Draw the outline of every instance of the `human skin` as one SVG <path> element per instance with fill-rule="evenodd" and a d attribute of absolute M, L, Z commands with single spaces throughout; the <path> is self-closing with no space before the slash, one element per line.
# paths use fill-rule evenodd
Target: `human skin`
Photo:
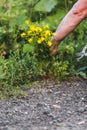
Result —
<path fill-rule="evenodd" d="M 54 56 L 57 52 L 57 49 L 60 42 L 68 35 L 82 22 L 86 17 L 87 19 L 87 0 L 78 0 L 71 9 L 66 15 L 61 22 L 58 27 L 56 31 L 56 34 L 51 40 L 53 44 L 52 47 L 52 53 Z"/>

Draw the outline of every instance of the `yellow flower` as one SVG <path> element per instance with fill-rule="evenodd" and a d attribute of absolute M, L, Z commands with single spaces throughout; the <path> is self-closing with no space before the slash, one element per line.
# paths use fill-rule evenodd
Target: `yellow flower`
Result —
<path fill-rule="evenodd" d="M 48 30 L 46 30 L 45 33 L 46 36 L 50 36 L 51 34 L 52 33 Z"/>
<path fill-rule="evenodd" d="M 41 38 L 42 43 L 45 39 L 44 37 L 41 37 Z"/>
<path fill-rule="evenodd" d="M 44 29 L 48 29 L 49 27 L 49 25 L 47 23 L 45 26 L 44 24 Z"/>
<path fill-rule="evenodd" d="M 42 42 L 41 38 L 37 40 L 37 43 L 39 44 L 43 43 Z"/>
<path fill-rule="evenodd" d="M 30 28 L 31 31 L 35 31 L 35 26 L 33 25 L 31 25 Z"/>
<path fill-rule="evenodd" d="M 25 20 L 25 24 L 29 25 L 28 24 L 31 22 L 29 20 Z"/>
<path fill-rule="evenodd" d="M 29 31 L 27 32 L 28 36 L 32 34 L 32 31 Z"/>
<path fill-rule="evenodd" d="M 38 27 L 35 28 L 36 33 L 40 33 L 42 30 L 42 28 Z"/>
<path fill-rule="evenodd" d="M 33 39 L 31 38 L 27 40 L 29 41 L 27 42 L 32 43 Z"/>
<path fill-rule="evenodd" d="M 46 38 L 42 37 L 38 39 L 37 42 L 39 44 L 40 44 L 44 41 L 46 40 L 44 39 Z"/>
<path fill-rule="evenodd" d="M 21 32 L 21 36 L 23 39 L 26 35 L 27 34 L 23 32 L 22 34 Z"/>
<path fill-rule="evenodd" d="M 47 44 L 50 48 L 52 46 L 52 42 L 50 41 L 49 40 Z"/>
<path fill-rule="evenodd" d="M 53 33 L 53 36 L 57 35 L 55 34 L 57 33 Z"/>

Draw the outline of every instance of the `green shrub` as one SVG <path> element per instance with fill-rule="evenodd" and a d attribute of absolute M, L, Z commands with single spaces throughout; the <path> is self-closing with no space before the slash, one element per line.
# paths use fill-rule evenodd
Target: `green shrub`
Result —
<path fill-rule="evenodd" d="M 18 51 L 14 52 L 13 53 L 9 58 L 10 59 L 3 59 L 2 58 L 3 62 L 0 61 L 1 62 L 0 66 L 1 65 L 0 67 L 2 67 L 1 74 L 2 72 L 3 76 L 1 75 L 3 83 L 5 84 L 12 85 L 16 85 L 23 84 L 29 81 L 30 81 L 31 78 L 34 78 L 35 74 L 35 70 L 34 72 L 36 65 L 36 60 L 34 56 L 31 56 L 27 53 L 26 55 L 18 53 L 20 52 Z"/>

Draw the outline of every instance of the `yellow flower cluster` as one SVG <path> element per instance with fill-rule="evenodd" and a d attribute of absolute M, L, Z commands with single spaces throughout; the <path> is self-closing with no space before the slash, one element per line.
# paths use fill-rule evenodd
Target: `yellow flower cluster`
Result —
<path fill-rule="evenodd" d="M 35 43 L 40 44 L 45 44 L 50 47 L 51 45 L 52 47 L 52 41 L 51 43 L 50 39 L 54 34 L 51 30 L 50 32 L 49 26 L 47 24 L 42 26 L 41 26 L 37 23 L 32 24 L 34 23 L 32 23 L 28 20 L 26 20 L 25 23 L 27 26 L 27 30 L 26 31 L 21 33 L 21 37 L 27 40 L 28 43 L 32 43 L 37 44 Z"/>

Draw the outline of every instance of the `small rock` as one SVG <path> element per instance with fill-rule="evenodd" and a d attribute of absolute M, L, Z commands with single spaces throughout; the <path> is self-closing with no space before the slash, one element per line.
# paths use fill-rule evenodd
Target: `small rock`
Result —
<path fill-rule="evenodd" d="M 77 123 L 79 125 L 85 124 L 85 121 L 84 120 Z"/>
<path fill-rule="evenodd" d="M 53 108 L 57 109 L 61 109 L 61 106 L 56 104 L 52 106 L 54 107 Z"/>

